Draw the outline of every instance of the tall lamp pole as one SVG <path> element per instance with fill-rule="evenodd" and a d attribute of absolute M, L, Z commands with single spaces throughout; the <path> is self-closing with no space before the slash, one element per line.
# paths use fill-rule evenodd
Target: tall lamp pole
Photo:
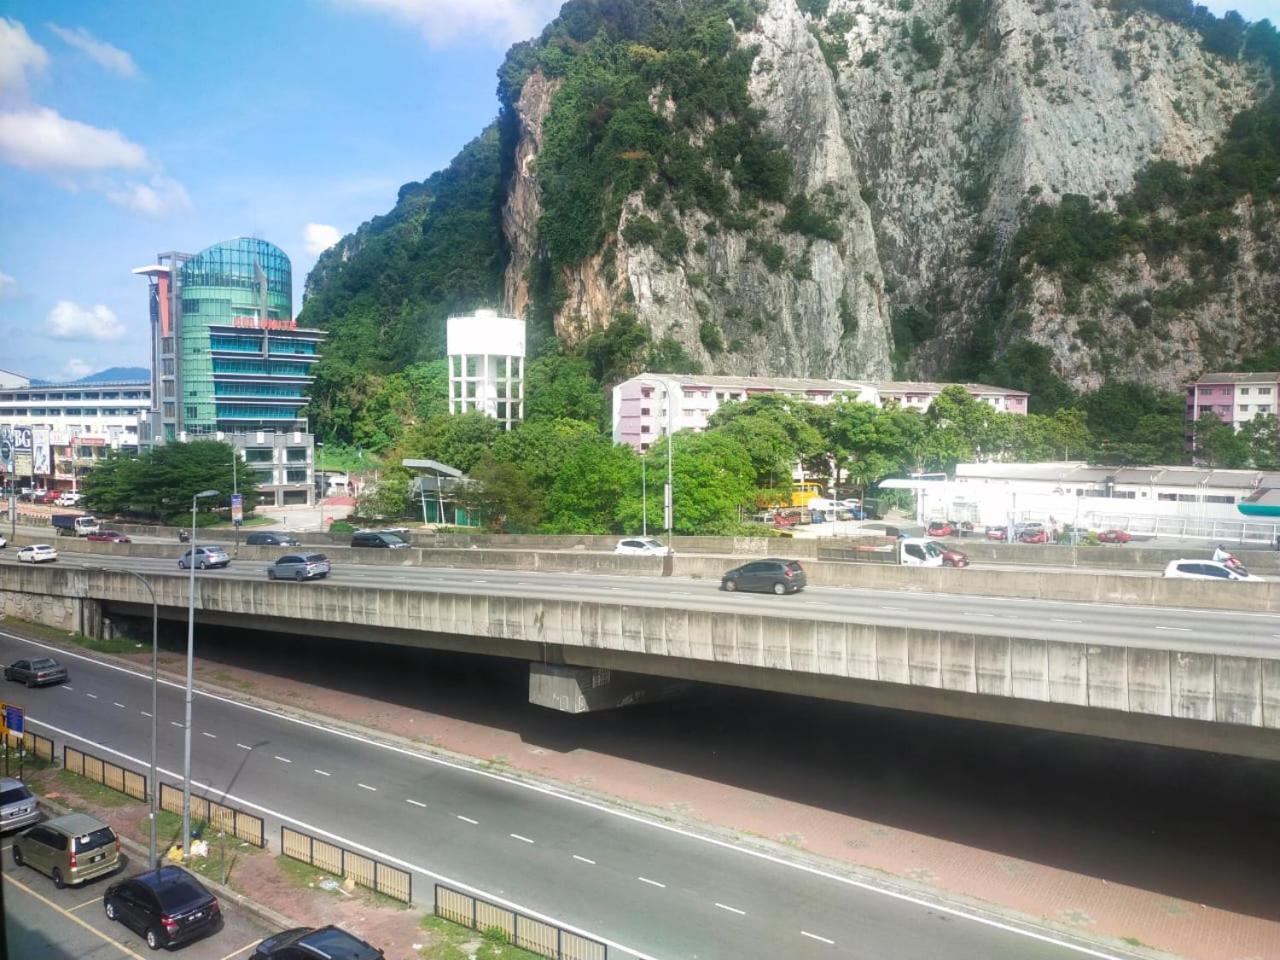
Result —
<path fill-rule="evenodd" d="M 669 550 L 672 546 L 671 541 L 674 525 L 673 451 L 672 439 L 674 418 L 673 400 L 670 385 L 663 383 L 667 401 L 667 481 L 664 507 L 665 521 Z"/>
<path fill-rule="evenodd" d="M 188 557 L 189 579 L 189 590 L 185 706 L 182 832 L 183 861 L 189 860 L 190 850 L 190 780 L 191 758 L 191 720 L 193 692 L 194 607 L 195 580 L 197 543 L 196 538 L 197 529 L 196 524 L 198 500 L 219 496 L 218 490 L 206 490 L 195 494 L 192 499 L 192 527 Z"/>

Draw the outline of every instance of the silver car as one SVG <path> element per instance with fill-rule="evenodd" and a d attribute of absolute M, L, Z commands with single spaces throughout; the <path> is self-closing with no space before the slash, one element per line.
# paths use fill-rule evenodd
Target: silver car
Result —
<path fill-rule="evenodd" d="M 200 569 L 223 567 L 229 566 L 231 558 L 222 546 L 198 546 L 191 550 L 186 551 L 179 560 L 178 564 L 181 569 L 187 569 L 193 563 L 193 553 L 195 566 Z"/>
<path fill-rule="evenodd" d="M 0 779 L 0 831 L 5 831 L 22 828 L 38 822 L 41 816 L 36 798 L 21 780 L 5 777 Z"/>
<path fill-rule="evenodd" d="M 330 573 L 331 565 L 325 554 L 294 554 L 281 557 L 267 569 L 268 580 L 291 579 L 299 581 L 325 577 Z"/>

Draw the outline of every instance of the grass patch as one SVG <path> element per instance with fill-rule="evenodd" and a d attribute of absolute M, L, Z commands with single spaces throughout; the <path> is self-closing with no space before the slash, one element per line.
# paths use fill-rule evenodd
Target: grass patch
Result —
<path fill-rule="evenodd" d="M 71 643 L 94 652 L 116 654 L 137 652 L 138 642 L 127 638 L 117 638 L 110 640 L 95 640 L 81 634 L 14 617 L 6 617 L 1 621 L 5 626 L 13 627 L 39 638 L 59 643 Z"/>
<path fill-rule="evenodd" d="M 321 880 L 330 879 L 341 883 L 342 877 L 280 853 L 275 859 L 278 867 L 285 878 L 294 885 L 304 889 L 312 889 L 345 899 L 354 896 L 363 898 L 376 906 L 402 910 L 408 908 L 409 904 L 356 884 L 353 894 L 347 894 L 337 889 L 327 890 L 319 885 Z"/>
<path fill-rule="evenodd" d="M 422 928 L 432 934 L 435 942 L 421 950 L 421 956 L 427 960 L 467 960 L 473 956 L 476 960 L 542 960 L 539 955 L 514 946 L 506 941 L 500 930 L 494 928 L 480 932 L 433 915 L 427 915 L 421 922 Z M 462 948 L 479 943 L 478 949 L 472 950 Z"/>
<path fill-rule="evenodd" d="M 232 872 L 241 857 L 254 854 L 258 848 L 238 838 L 213 832 L 204 821 L 192 821 L 193 833 L 209 844 L 209 856 L 194 858 L 184 865 L 194 873 L 220 883 L 231 883 Z M 159 811 L 157 818 L 157 845 L 161 855 L 181 842 L 181 816 L 168 811 Z M 143 842 L 149 841 L 149 822 L 143 819 L 138 826 L 138 834 Z"/>
<path fill-rule="evenodd" d="M 248 691 L 253 689 L 253 684 L 250 682 L 235 676 L 227 670 L 218 670 L 208 675 L 207 679 L 225 686 L 234 687 L 243 690 Z"/>
<path fill-rule="evenodd" d="M 74 800 L 92 804 L 100 807 L 117 808 L 139 803 L 136 799 L 62 768 L 50 779 L 50 785 L 71 801 L 70 806 L 83 812 L 84 807 L 78 807 Z"/>

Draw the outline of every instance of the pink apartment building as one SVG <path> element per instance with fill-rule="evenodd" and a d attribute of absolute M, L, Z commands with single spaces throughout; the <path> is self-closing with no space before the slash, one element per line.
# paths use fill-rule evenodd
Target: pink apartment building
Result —
<path fill-rule="evenodd" d="M 1187 430 L 1186 439 L 1189 447 L 1193 440 L 1193 424 L 1209 413 L 1237 429 L 1258 415 L 1277 415 L 1277 400 L 1280 396 L 1280 372 L 1207 374 L 1187 387 L 1186 412 Z"/>
<path fill-rule="evenodd" d="M 643 451 L 670 429 L 673 433 L 684 429 L 703 430 L 712 414 L 724 403 L 744 400 L 756 394 L 780 393 L 821 405 L 845 400 L 865 402 L 881 407 L 893 404 L 924 411 L 941 391 L 952 384 L 927 382 L 685 375 L 650 374 L 646 372 L 613 387 L 613 440 Z M 979 384 L 960 384 L 975 398 L 1003 412 L 1026 415 L 1029 396 L 1026 392 Z"/>

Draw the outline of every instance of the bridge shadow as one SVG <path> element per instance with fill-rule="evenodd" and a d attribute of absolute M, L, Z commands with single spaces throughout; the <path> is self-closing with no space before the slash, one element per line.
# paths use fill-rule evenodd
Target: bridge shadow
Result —
<path fill-rule="evenodd" d="M 1239 913 L 1280 921 L 1280 764 L 699 684 L 681 700 L 572 717 L 528 704 L 526 663 L 484 657 L 257 633 L 207 627 L 198 644 L 201 658 L 516 734 L 526 744 L 561 753 L 590 751 L 911 832 Z"/>

